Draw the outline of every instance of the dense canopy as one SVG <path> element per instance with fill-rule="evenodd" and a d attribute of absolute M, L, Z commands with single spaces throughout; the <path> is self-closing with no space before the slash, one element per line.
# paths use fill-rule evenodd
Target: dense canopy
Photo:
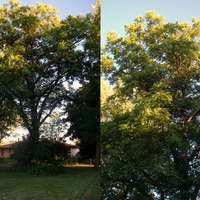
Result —
<path fill-rule="evenodd" d="M 199 105 L 200 101 L 200 50 L 199 46 L 200 32 L 200 19 L 193 18 L 192 25 L 188 23 L 166 23 L 163 16 L 149 10 L 144 16 L 140 16 L 136 18 L 133 24 L 125 24 L 125 30 L 126 34 L 123 38 L 119 37 L 115 32 L 109 32 L 107 36 L 107 41 L 102 58 L 102 76 L 109 81 L 113 89 L 113 94 L 108 96 L 107 100 L 102 104 L 102 116 L 104 117 L 102 121 L 102 156 L 104 160 L 102 191 L 103 198 L 108 199 L 178 199 L 184 200 L 195 199 L 199 195 L 200 183 L 199 185 L 200 175 L 200 109 Z"/>
<path fill-rule="evenodd" d="M 94 6 L 94 15 L 90 13 L 85 16 L 81 15 L 68 15 L 64 20 L 59 19 L 57 9 L 47 4 L 37 3 L 36 6 L 21 6 L 19 1 L 11 0 L 5 3 L 0 8 L 0 87 L 1 106 L 5 106 L 0 111 L 6 113 L 6 117 L 0 119 L 4 125 L 10 124 L 14 124 L 18 118 L 18 123 L 28 130 L 28 144 L 30 143 L 29 149 L 36 145 L 41 139 L 42 134 L 48 136 L 49 133 L 44 134 L 44 123 L 51 117 L 56 116 L 54 112 L 60 112 L 66 110 L 65 117 L 70 115 L 66 107 L 71 103 L 74 104 L 73 94 L 75 89 L 72 86 L 75 80 L 85 86 L 93 75 L 98 82 L 99 74 L 99 43 L 100 31 L 99 33 L 100 14 Z M 98 91 L 94 99 L 98 98 L 99 85 L 92 83 L 93 89 Z M 35 151 L 29 157 L 28 163 L 33 159 Z M 98 99 L 94 109 L 99 110 Z M 96 143 L 96 136 L 94 134 L 89 140 L 93 139 Z M 99 124 L 97 118 L 95 126 L 98 130 Z M 90 121 L 83 121 L 86 127 Z M 88 91 L 88 96 L 92 96 L 91 91 Z"/>

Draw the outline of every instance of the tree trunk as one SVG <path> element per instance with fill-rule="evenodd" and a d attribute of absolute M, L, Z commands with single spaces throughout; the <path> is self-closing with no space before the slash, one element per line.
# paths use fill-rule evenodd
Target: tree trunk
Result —
<path fill-rule="evenodd" d="M 37 107 L 35 106 L 36 104 L 36 102 L 34 98 L 31 102 L 32 106 L 31 107 L 31 122 L 29 130 L 30 138 L 32 141 L 37 143 L 39 140 L 40 135 L 39 131 L 40 125 L 40 120 L 38 118 Z"/>
<path fill-rule="evenodd" d="M 95 162 L 95 166 L 93 167 L 98 168 L 99 168 L 100 164 L 100 133 L 98 133 L 97 138 L 96 145 L 96 149 Z"/>
<path fill-rule="evenodd" d="M 39 126 L 35 124 L 33 125 L 32 126 L 32 127 L 28 129 L 29 133 L 29 138 L 33 143 L 37 143 L 39 140 L 40 135 L 39 130 Z"/>
<path fill-rule="evenodd" d="M 164 192 L 162 190 L 161 193 L 161 200 L 165 200 Z"/>

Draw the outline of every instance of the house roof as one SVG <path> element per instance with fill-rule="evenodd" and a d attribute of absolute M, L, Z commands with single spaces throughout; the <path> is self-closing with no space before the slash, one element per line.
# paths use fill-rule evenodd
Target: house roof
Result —
<path fill-rule="evenodd" d="M 74 144 L 69 144 L 65 143 L 66 146 L 72 148 L 79 148 Z"/>
<path fill-rule="evenodd" d="M 11 143 L 3 145 L 0 146 L 0 149 L 13 149 L 17 148 L 17 146 L 18 142 L 14 142 L 16 143 Z"/>
<path fill-rule="evenodd" d="M 0 149 L 13 149 L 17 148 L 17 144 L 20 142 L 15 142 L 13 143 L 6 144 L 4 145 L 0 145 Z M 65 143 L 66 146 L 70 148 L 79 148 L 74 144 L 69 144 Z"/>

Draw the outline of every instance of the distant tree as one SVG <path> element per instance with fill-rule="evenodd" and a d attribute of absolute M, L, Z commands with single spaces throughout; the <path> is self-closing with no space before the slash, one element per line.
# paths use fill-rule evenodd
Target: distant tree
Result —
<path fill-rule="evenodd" d="M 107 38 L 107 42 L 102 59 L 102 64 L 104 76 L 109 80 L 113 88 L 113 93 L 102 106 L 102 111 L 106 110 L 101 126 L 102 134 L 102 155 L 104 163 L 104 167 L 102 171 L 102 194 L 104 199 L 172 199 L 193 200 L 198 199 L 200 187 L 199 181 L 200 177 L 200 109 L 199 105 L 200 99 L 200 50 L 199 46 L 200 32 L 200 20 L 194 18 L 192 26 L 187 23 L 164 23 L 164 17 L 149 10 L 144 16 L 140 16 L 136 18 L 134 23 L 125 25 L 126 36 L 122 38 L 118 37 L 116 33 L 112 32 L 108 33 Z"/>
<path fill-rule="evenodd" d="M 93 8 L 93 15 L 88 14 L 85 19 L 87 23 L 88 27 L 88 32 L 84 41 L 83 46 L 85 57 L 83 64 L 83 71 L 80 73 L 79 80 L 81 87 L 71 94 L 71 102 L 68 103 L 66 109 L 68 116 L 67 120 L 71 125 L 68 131 L 68 135 L 81 139 L 80 147 L 81 147 L 80 155 L 86 156 L 95 157 L 95 167 L 99 167 L 100 157 L 100 131 L 99 127 L 100 119 L 100 1 L 98 0 Z"/>
<path fill-rule="evenodd" d="M 40 137 L 40 127 L 57 107 L 61 106 L 67 95 L 68 91 L 65 86 L 64 83 L 74 78 L 81 69 L 81 64 L 84 58 L 84 52 L 78 48 L 80 43 L 84 38 L 87 31 L 83 25 L 80 17 L 77 17 L 76 24 L 74 23 L 75 17 L 71 15 L 62 21 L 58 18 L 58 14 L 57 10 L 49 5 L 38 3 L 36 7 L 32 6 L 20 6 L 19 1 L 11 0 L 0 8 L 0 39 L 0 47 L 1 51 L 0 64 L 0 95 L 12 104 L 14 109 L 16 110 L 22 121 L 22 125 L 29 131 L 29 138 L 33 143 L 37 143 Z"/>
<path fill-rule="evenodd" d="M 42 138 L 46 138 L 52 141 L 64 141 L 65 139 L 64 137 L 66 133 L 66 129 L 67 130 L 69 125 L 68 124 L 64 124 L 60 113 L 53 113 L 47 121 L 42 124 L 40 128 L 41 136 Z"/>

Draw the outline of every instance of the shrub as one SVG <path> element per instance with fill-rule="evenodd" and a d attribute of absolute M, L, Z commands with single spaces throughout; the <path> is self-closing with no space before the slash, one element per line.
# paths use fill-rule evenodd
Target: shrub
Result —
<path fill-rule="evenodd" d="M 58 175 L 60 173 L 64 172 L 64 167 L 59 164 L 60 163 L 54 162 L 50 163 L 46 161 L 42 162 L 38 162 L 40 161 L 33 163 L 31 163 L 28 167 L 28 173 L 30 173 L 32 175 L 40 175 L 47 176 L 52 175 L 50 176 L 54 175 Z"/>
<path fill-rule="evenodd" d="M 21 167 L 22 169 L 26 168 L 29 173 L 35 175 L 55 175 L 63 171 L 57 160 L 61 160 L 66 158 L 68 155 L 68 148 L 64 143 L 56 142 L 45 139 L 40 140 L 36 143 L 34 143 L 28 139 L 23 140 L 25 141 L 20 142 L 11 157 L 13 159 L 16 161 L 15 166 Z"/>
<path fill-rule="evenodd" d="M 20 142 L 17 144 L 17 148 L 15 149 L 13 154 L 11 154 L 11 159 L 15 160 L 17 164 L 17 166 L 19 166 L 23 167 L 28 165 L 34 157 L 35 152 L 36 148 L 36 145 L 31 142 L 30 140 L 26 139 L 24 141 Z"/>

